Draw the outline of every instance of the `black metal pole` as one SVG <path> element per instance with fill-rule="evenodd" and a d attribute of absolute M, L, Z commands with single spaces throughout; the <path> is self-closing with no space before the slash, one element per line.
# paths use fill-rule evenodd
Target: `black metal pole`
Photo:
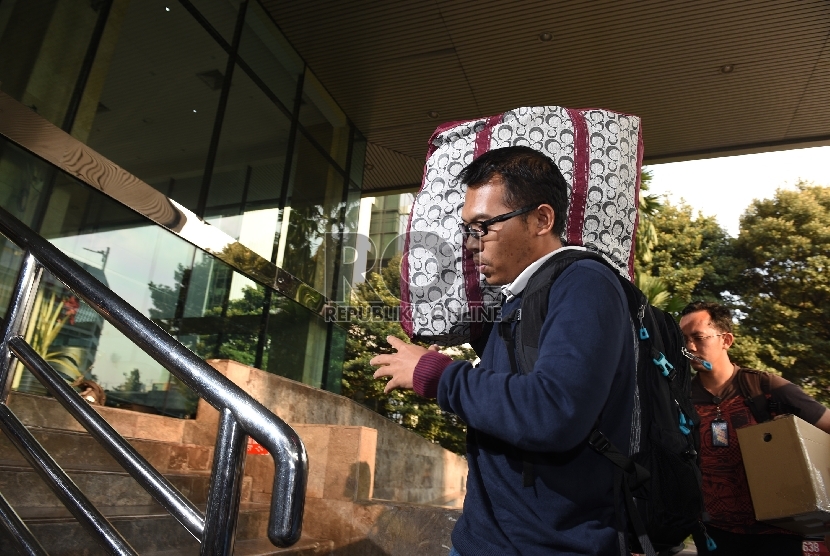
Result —
<path fill-rule="evenodd" d="M 246 452 L 247 437 L 230 411 L 226 409 L 221 412 L 214 453 L 214 459 L 207 505 L 205 523 L 205 531 L 201 546 L 201 556 L 211 556 L 219 554 L 232 554 L 236 530 L 238 509 L 240 502 Z"/>
<path fill-rule="evenodd" d="M 106 0 L 100 4 L 98 16 L 76 83 L 63 121 L 62 129 L 70 134 L 77 114 L 98 50 L 106 25 L 112 4 L 112 0 Z"/>
<path fill-rule="evenodd" d="M 223 84 L 207 158 L 200 194 L 195 212 L 200 218 L 204 218 L 210 185 L 215 164 L 223 122 L 226 110 L 232 82 L 233 75 L 245 20 L 245 15 L 247 10 L 248 0 L 244 0 L 241 4 L 238 13 L 231 52 L 228 57 Z"/>

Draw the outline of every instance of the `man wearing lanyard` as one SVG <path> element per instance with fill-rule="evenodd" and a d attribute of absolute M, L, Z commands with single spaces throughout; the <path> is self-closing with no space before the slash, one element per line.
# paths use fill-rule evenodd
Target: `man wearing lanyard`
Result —
<path fill-rule="evenodd" d="M 741 368 L 731 362 L 728 352 L 734 341 L 731 312 L 720 304 L 698 301 L 687 306 L 681 313 L 680 323 L 687 349 L 699 359 L 691 362 L 697 373 L 692 382 L 692 400 L 701 418 L 701 462 L 705 508 L 710 520 L 706 525 L 707 532 L 717 544 L 717 550 L 709 553 L 704 542 L 696 542 L 699 555 L 802 556 L 802 538 L 796 534 L 756 521 L 737 437 L 736 429 L 758 423 L 741 395 L 738 383 L 739 373 L 760 373 L 753 370 Z M 777 375 L 769 374 L 769 399 L 824 431 L 830 433 L 830 412 L 795 385 Z M 712 370 L 707 369 L 700 360 L 708 361 Z"/>

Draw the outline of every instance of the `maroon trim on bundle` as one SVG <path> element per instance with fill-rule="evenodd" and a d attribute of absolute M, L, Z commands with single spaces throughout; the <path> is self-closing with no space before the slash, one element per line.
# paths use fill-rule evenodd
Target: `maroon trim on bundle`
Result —
<path fill-rule="evenodd" d="M 428 161 L 437 148 L 434 142 L 437 136 L 452 128 L 470 122 L 468 121 L 451 121 L 438 126 L 429 139 L 428 148 L 426 159 Z M 425 163 L 425 173 L 426 171 L 426 161 Z M 473 122 L 478 120 L 469 120 Z"/>
<path fill-rule="evenodd" d="M 408 220 L 401 264 L 401 281 L 400 285 L 401 297 L 401 312 L 400 323 L 404 331 L 410 338 L 414 335 L 413 320 L 413 309 L 410 301 L 409 278 L 409 265 L 408 261 L 410 248 L 410 236 L 411 224 L 413 215 L 411 210 Z M 429 160 L 436 150 L 435 139 L 441 134 L 455 127 L 466 124 L 470 124 L 482 119 L 448 122 L 438 126 L 430 138 L 419 194 L 426 184 L 427 167 Z M 502 115 L 484 118 L 485 126 L 477 137 L 474 152 L 474 158 L 489 150 L 489 146 L 492 127 L 502 122 Z M 465 277 L 465 284 L 469 296 L 471 290 L 468 278 L 468 267 L 472 267 L 473 274 L 477 275 L 472 264 L 472 255 L 462 245 L 462 271 Z M 477 297 L 479 306 L 481 306 L 481 294 L 477 278 L 474 287 Z M 484 147 L 484 150 L 480 150 L 479 140 Z"/>
<path fill-rule="evenodd" d="M 570 202 L 570 210 L 568 216 L 566 241 L 568 245 L 583 246 L 583 238 L 584 214 L 587 200 L 587 195 L 589 175 L 588 131 L 582 110 L 566 108 L 572 122 L 574 134 L 574 160 L 572 192 Z"/>
<path fill-rule="evenodd" d="M 485 127 L 477 134 L 474 147 L 474 159 L 477 158 L 490 150 L 492 131 L 495 126 L 501 124 L 503 120 L 503 114 L 498 115 L 485 118 Z"/>

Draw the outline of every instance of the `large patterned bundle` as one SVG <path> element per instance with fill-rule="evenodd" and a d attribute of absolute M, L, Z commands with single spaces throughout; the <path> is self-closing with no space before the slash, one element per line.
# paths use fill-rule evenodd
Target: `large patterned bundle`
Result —
<path fill-rule="evenodd" d="M 630 279 L 633 273 L 634 239 L 637 223 L 639 177 L 643 151 L 640 121 L 638 117 L 600 109 L 570 109 L 558 107 L 524 107 L 493 117 L 447 124 L 438 128 L 431 138 L 422 185 L 411 210 L 406 246 L 401 266 L 402 325 L 409 336 L 447 345 L 460 344 L 478 336 L 485 321 L 495 316 L 499 289 L 485 284 L 473 265 L 472 254 L 463 245 L 459 226 L 466 188 L 458 179 L 459 172 L 476 157 L 489 150 L 512 145 L 523 145 L 539 150 L 554 160 L 568 183 L 569 207 L 563 241 L 569 245 L 585 246 L 598 251 L 618 268 L 621 274 Z"/>

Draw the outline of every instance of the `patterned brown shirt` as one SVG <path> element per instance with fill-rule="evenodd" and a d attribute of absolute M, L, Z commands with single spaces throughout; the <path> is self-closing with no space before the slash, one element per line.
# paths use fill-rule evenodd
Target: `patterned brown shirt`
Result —
<path fill-rule="evenodd" d="M 712 434 L 712 421 L 716 419 L 718 406 L 713 396 L 702 385 L 697 375 L 692 380 L 692 400 L 701 418 L 700 432 L 701 440 L 701 463 L 705 509 L 709 516 L 711 525 L 730 532 L 748 534 L 789 533 L 781 529 L 756 521 L 748 484 L 738 443 L 737 429 L 757 423 L 741 396 L 735 381 L 737 373 L 721 393 L 722 399 L 719 405 L 722 419 L 727 422 L 728 436 L 728 446 L 714 446 Z M 795 385 L 777 375 L 771 375 L 769 396 L 772 400 L 792 406 L 800 410 L 797 416 L 814 425 L 825 411 L 825 407 L 811 398 Z"/>

